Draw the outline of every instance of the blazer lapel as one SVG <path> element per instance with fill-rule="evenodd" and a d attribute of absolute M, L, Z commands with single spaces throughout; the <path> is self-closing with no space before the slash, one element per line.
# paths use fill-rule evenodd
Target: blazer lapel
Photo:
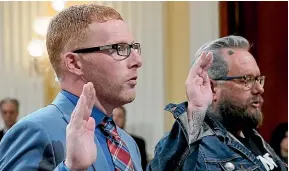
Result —
<path fill-rule="evenodd" d="M 75 107 L 73 103 L 64 95 L 60 92 L 56 97 L 52 104 L 53 105 L 59 109 L 63 115 L 63 119 L 65 120 L 67 124 L 69 123 L 71 114 L 73 111 Z M 107 161 L 105 157 L 101 146 L 96 136 L 94 136 L 95 143 L 97 148 L 97 158 L 95 162 L 94 162 L 92 166 L 94 170 L 109 170 L 108 162 Z"/>

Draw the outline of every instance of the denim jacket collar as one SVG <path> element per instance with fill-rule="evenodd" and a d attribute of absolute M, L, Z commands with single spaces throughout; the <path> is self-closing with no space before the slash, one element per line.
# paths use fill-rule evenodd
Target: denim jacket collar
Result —
<path fill-rule="evenodd" d="M 205 121 L 219 138 L 220 140 L 220 137 L 223 141 L 225 143 L 230 147 L 238 151 L 245 156 L 256 165 L 259 163 L 260 166 L 260 161 L 256 158 L 254 154 L 245 147 L 234 135 L 227 131 L 227 129 L 218 121 L 208 114 L 207 114 L 205 118 Z M 263 148 L 265 148 L 268 153 L 269 153 L 278 164 L 281 168 L 286 169 L 284 168 L 283 167 L 284 163 L 281 160 L 277 155 L 271 148 L 264 140 L 260 134 L 254 129 L 252 129 L 249 133 L 253 136 L 257 136 L 260 140 L 262 143 Z"/>
<path fill-rule="evenodd" d="M 204 121 L 203 127 L 206 126 L 206 131 L 200 133 L 195 143 L 190 143 L 188 140 L 188 135 L 185 131 L 185 125 L 181 121 L 186 114 L 188 102 L 184 102 L 180 104 L 170 104 L 165 107 L 165 110 L 171 112 L 176 120 L 176 121 L 170 133 L 161 140 L 158 144 L 156 148 L 156 154 L 151 166 L 155 170 L 167 170 L 171 169 L 178 170 L 178 168 L 194 168 L 192 161 L 196 160 L 201 148 L 203 157 L 205 156 L 204 150 L 211 150 L 205 148 L 208 146 L 202 146 L 202 143 L 198 143 L 206 139 L 206 144 L 208 143 L 224 145 L 235 150 L 228 150 L 229 153 L 235 153 L 228 157 L 237 156 L 241 158 L 246 158 L 251 161 L 254 165 L 254 169 L 259 168 L 262 170 L 266 170 L 262 164 L 251 151 L 244 146 L 238 139 L 228 132 L 226 128 L 214 117 L 207 114 Z M 272 155 L 275 161 L 277 161 L 280 166 L 282 171 L 287 170 L 282 162 L 273 151 Z M 252 130 L 254 134 L 260 138 L 263 142 L 263 146 L 272 151 L 270 147 L 257 132 L 256 130 Z M 197 159 L 197 161 L 201 163 L 205 161 Z M 166 156 L 165 158 L 170 160 L 164 160 L 164 157 L 158 157 L 161 156 Z M 175 168 L 176 162 L 179 167 Z M 202 166 L 206 166 L 205 162 Z M 216 138 L 211 138 L 215 136 Z M 190 145 L 186 147 L 186 145 Z M 188 164 L 186 164 L 188 160 Z"/>

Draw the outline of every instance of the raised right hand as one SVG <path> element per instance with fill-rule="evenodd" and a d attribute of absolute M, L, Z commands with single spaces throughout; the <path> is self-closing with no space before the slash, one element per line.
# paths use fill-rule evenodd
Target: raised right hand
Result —
<path fill-rule="evenodd" d="M 89 82 L 83 86 L 82 94 L 81 94 L 77 104 L 71 115 L 71 119 L 66 129 L 66 154 L 65 165 L 71 170 L 85 170 L 91 165 L 95 162 L 97 155 L 97 149 L 94 140 L 95 120 L 91 117 L 90 117 L 95 100 L 95 90 L 92 83 Z"/>
<path fill-rule="evenodd" d="M 208 70 L 212 63 L 213 59 L 212 53 L 207 54 L 203 52 L 201 55 L 191 68 L 188 76 L 186 82 L 186 92 L 188 100 L 188 105 L 189 113 L 188 111 L 189 116 L 188 116 L 190 120 L 192 116 L 191 116 L 193 111 L 200 112 L 205 112 L 210 104 L 212 103 L 212 97 L 213 99 L 212 92 L 210 82 L 208 74 Z"/>

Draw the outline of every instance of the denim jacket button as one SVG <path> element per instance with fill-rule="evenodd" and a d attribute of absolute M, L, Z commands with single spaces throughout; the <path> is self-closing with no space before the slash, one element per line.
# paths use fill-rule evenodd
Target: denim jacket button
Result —
<path fill-rule="evenodd" d="M 228 163 L 225 163 L 225 168 L 229 171 L 233 171 L 235 168 L 234 164 L 230 162 L 226 162 Z"/>

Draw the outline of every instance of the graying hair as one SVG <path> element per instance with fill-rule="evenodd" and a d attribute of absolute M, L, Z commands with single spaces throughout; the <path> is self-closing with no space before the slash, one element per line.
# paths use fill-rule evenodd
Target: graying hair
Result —
<path fill-rule="evenodd" d="M 4 98 L 6 99 L 2 99 L 0 102 L 0 108 L 2 111 L 2 105 L 7 103 L 11 103 L 15 105 L 17 112 L 19 111 L 19 101 L 17 99 L 11 98 Z"/>
<path fill-rule="evenodd" d="M 221 50 L 224 48 L 233 48 L 231 49 L 238 48 L 244 49 L 248 51 L 249 51 L 250 47 L 250 42 L 249 44 L 248 40 L 243 37 L 239 36 L 230 35 L 230 36 L 220 38 L 207 43 L 200 47 L 198 51 L 196 52 L 195 57 L 199 57 L 200 56 L 202 52 L 212 52 L 213 54 L 213 62 L 211 66 L 208 71 L 208 74 L 211 79 L 215 79 L 223 77 L 228 75 L 229 70 L 228 65 L 223 56 L 222 55 Z"/>

